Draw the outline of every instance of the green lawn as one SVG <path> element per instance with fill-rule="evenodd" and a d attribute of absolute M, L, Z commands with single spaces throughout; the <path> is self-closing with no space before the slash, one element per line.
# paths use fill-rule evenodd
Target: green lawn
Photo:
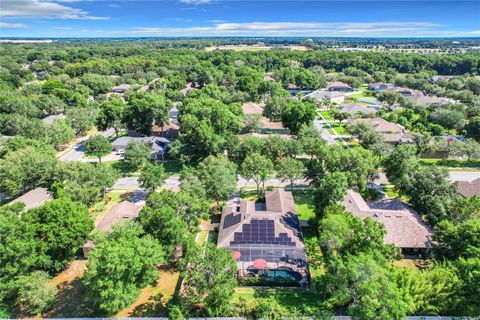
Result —
<path fill-rule="evenodd" d="M 480 160 L 470 160 L 448 159 L 442 159 L 435 158 L 431 159 L 421 159 L 420 162 L 422 165 L 429 166 L 436 165 L 453 168 L 480 168 Z"/>
<path fill-rule="evenodd" d="M 315 212 L 314 197 L 312 191 L 293 191 L 294 199 L 296 204 L 297 214 L 300 220 L 308 220 L 315 217 Z"/>
<path fill-rule="evenodd" d="M 331 127 L 340 135 L 347 135 L 349 134 L 346 129 L 346 124 L 344 123 L 330 123 Z M 331 130 L 329 126 L 328 129 L 332 134 L 334 134 Z"/>
<path fill-rule="evenodd" d="M 326 110 L 322 110 L 317 112 L 322 115 L 325 120 L 334 120 L 332 115 L 330 111 Z"/>

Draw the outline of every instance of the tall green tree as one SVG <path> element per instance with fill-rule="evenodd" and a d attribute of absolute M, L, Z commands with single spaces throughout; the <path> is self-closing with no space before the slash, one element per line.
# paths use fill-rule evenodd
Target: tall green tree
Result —
<path fill-rule="evenodd" d="M 45 267 L 48 270 L 58 271 L 65 267 L 75 257 L 79 247 L 85 243 L 88 235 L 93 228 L 93 221 L 85 206 L 67 199 L 55 199 L 37 208 L 29 210 L 23 214 L 22 219 L 33 228 L 35 234 L 35 238 L 42 242 L 42 249 L 50 260 Z"/>
<path fill-rule="evenodd" d="M 120 98 L 116 97 L 111 97 L 109 100 L 101 104 L 100 109 L 97 120 L 97 127 L 101 130 L 106 130 L 109 128 L 113 128 L 117 137 L 118 137 L 119 131 L 124 127 L 123 120 L 123 115 L 125 111 L 125 104 Z"/>
<path fill-rule="evenodd" d="M 208 197 L 218 202 L 225 200 L 233 193 L 237 190 L 237 182 L 236 165 L 228 160 L 225 156 L 213 157 L 215 156 L 209 156 L 202 161 L 199 166 L 198 174 L 204 185 L 206 190 L 207 196 Z"/>
<path fill-rule="evenodd" d="M 42 184 L 52 179 L 57 163 L 57 161 L 53 155 L 46 154 L 31 146 L 16 151 L 10 152 L 2 159 L 0 159 L 0 192 L 10 195 L 15 195 L 28 190 L 33 189 Z"/>
<path fill-rule="evenodd" d="M 278 162 L 277 169 L 277 175 L 282 181 L 286 181 L 290 182 L 290 185 L 292 189 L 296 180 L 304 179 L 305 169 L 302 161 L 295 159 L 291 157 L 285 157 Z"/>
<path fill-rule="evenodd" d="M 125 150 L 124 155 L 125 161 L 132 165 L 135 169 L 139 169 L 143 167 L 147 163 L 151 157 L 151 149 L 147 144 L 142 142 L 133 141 L 130 142 Z"/>
<path fill-rule="evenodd" d="M 202 254 L 198 254 L 195 258 L 190 261 L 191 266 L 184 282 L 184 288 L 188 302 L 192 306 L 202 303 L 208 315 L 213 316 L 219 316 L 228 313 L 231 308 L 231 301 L 237 282 L 235 277 L 237 269 L 237 263 L 232 259 L 231 251 L 221 248 L 217 248 L 215 244 L 209 243 Z"/>
<path fill-rule="evenodd" d="M 24 312 L 30 315 L 34 316 L 41 312 L 44 312 L 53 307 L 57 299 L 56 295 L 57 291 L 55 286 L 49 283 L 51 278 L 45 271 L 35 271 L 30 274 L 19 276 L 16 281 L 17 290 L 16 293 L 16 305 Z"/>
<path fill-rule="evenodd" d="M 142 170 L 139 178 L 140 186 L 150 192 L 153 192 L 165 182 L 166 178 L 164 167 L 162 164 L 156 164 L 146 163 Z"/>
<path fill-rule="evenodd" d="M 168 120 L 168 114 L 171 107 L 171 101 L 166 98 L 162 95 L 142 92 L 138 92 L 128 96 L 128 102 L 123 114 L 123 121 L 128 129 L 132 130 L 136 130 L 145 135 L 151 135 L 152 126 L 154 122 L 159 126 L 163 126 Z"/>
<path fill-rule="evenodd" d="M 90 137 L 89 137 L 85 143 L 85 154 L 88 156 L 94 156 L 98 158 L 100 165 L 101 163 L 101 158 L 106 155 L 110 154 L 112 151 L 112 145 L 108 138 L 105 137 L 101 135 L 95 135 Z"/>
<path fill-rule="evenodd" d="M 274 166 L 272 162 L 267 158 L 259 154 L 254 153 L 247 156 L 240 167 L 242 176 L 246 179 L 251 179 L 255 182 L 257 190 L 257 194 L 260 198 L 264 192 L 265 186 L 265 180 L 272 174 L 274 170 Z M 263 184 L 262 191 L 260 193 L 260 184 Z"/>
<path fill-rule="evenodd" d="M 311 125 L 316 115 L 316 108 L 314 104 L 309 102 L 303 102 L 295 100 L 286 105 L 283 110 L 282 115 L 282 120 L 283 124 L 295 134 L 299 131 L 302 125 Z"/>
<path fill-rule="evenodd" d="M 156 279 L 159 275 L 156 265 L 166 262 L 163 247 L 151 235 L 145 235 L 140 225 L 133 223 L 124 223 L 116 226 L 112 232 L 106 236 L 104 240 L 97 243 L 95 248 L 89 253 L 89 262 L 83 280 L 86 290 L 86 297 L 100 310 L 108 314 L 113 314 L 119 310 L 128 306 L 135 300 L 140 290 Z"/>

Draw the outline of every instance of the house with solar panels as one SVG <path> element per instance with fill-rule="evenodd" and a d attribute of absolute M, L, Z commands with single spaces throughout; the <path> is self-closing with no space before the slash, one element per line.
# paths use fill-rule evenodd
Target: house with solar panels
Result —
<path fill-rule="evenodd" d="M 247 201 L 241 200 L 223 208 L 219 231 L 217 246 L 231 250 L 233 258 L 237 261 L 239 278 L 253 278 L 270 283 L 286 284 L 304 287 L 309 287 L 310 277 L 302 232 L 300 226 L 292 193 L 281 189 L 275 189 L 266 193 L 264 202 Z"/>

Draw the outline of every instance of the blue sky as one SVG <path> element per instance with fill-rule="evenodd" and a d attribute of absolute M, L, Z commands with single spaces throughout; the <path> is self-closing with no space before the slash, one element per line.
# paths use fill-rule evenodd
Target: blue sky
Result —
<path fill-rule="evenodd" d="M 480 37 L 480 1 L 394 1 L 390 0 L 376 1 L 274 1 L 210 0 L 19 0 L 0 0 L 0 37 L 83 37 L 196 36 L 289 36 L 324 37 L 328 36 L 363 37 Z"/>

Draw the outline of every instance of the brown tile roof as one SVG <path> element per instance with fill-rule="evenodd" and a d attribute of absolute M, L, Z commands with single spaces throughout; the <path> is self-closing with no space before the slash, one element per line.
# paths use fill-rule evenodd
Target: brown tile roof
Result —
<path fill-rule="evenodd" d="M 238 205 L 231 205 L 223 208 L 219 234 L 217 246 L 222 247 L 228 247 L 234 236 L 235 232 L 242 230 L 242 225 L 247 224 L 253 219 L 263 219 L 274 220 L 275 226 L 275 233 L 287 233 L 296 244 L 298 248 L 304 248 L 303 238 L 299 237 L 297 232 L 288 227 L 285 223 L 282 223 L 282 217 L 286 216 L 292 213 L 296 215 L 296 209 L 292 193 L 281 188 L 277 188 L 272 191 L 266 192 L 265 199 L 265 205 L 249 201 L 241 200 Z M 226 223 L 225 220 L 230 218 L 235 219 L 235 223 Z M 225 217 L 231 214 L 228 218 Z"/>
<path fill-rule="evenodd" d="M 404 203 L 398 200 L 383 200 L 367 204 L 359 193 L 349 189 L 345 198 L 342 203 L 348 211 L 354 215 L 361 218 L 370 218 L 381 223 L 385 226 L 386 234 L 384 239 L 385 243 L 392 244 L 400 248 L 429 248 L 431 245 L 431 239 L 434 232 L 424 222 L 418 214 Z"/>
<path fill-rule="evenodd" d="M 138 218 L 139 212 L 142 207 L 134 204 L 128 201 L 122 201 L 122 202 L 115 204 L 105 215 L 100 221 L 94 229 L 97 230 L 107 232 L 111 232 L 113 225 L 120 221 L 132 220 Z"/>
<path fill-rule="evenodd" d="M 466 197 L 479 196 L 480 196 L 480 178 L 478 178 L 472 181 L 459 181 L 458 184 L 459 193 Z"/>
<path fill-rule="evenodd" d="M 375 131 L 379 133 L 403 133 L 404 130 L 402 126 L 388 121 L 384 119 L 379 117 L 374 117 L 376 118 L 356 119 L 349 119 L 348 122 L 353 123 L 365 122 L 366 123 L 372 126 Z"/>
<path fill-rule="evenodd" d="M 10 205 L 12 205 L 20 202 L 25 204 L 23 211 L 26 211 L 40 206 L 49 200 L 53 199 L 53 193 L 48 191 L 46 188 L 37 188 L 28 192 L 8 203 Z"/>

